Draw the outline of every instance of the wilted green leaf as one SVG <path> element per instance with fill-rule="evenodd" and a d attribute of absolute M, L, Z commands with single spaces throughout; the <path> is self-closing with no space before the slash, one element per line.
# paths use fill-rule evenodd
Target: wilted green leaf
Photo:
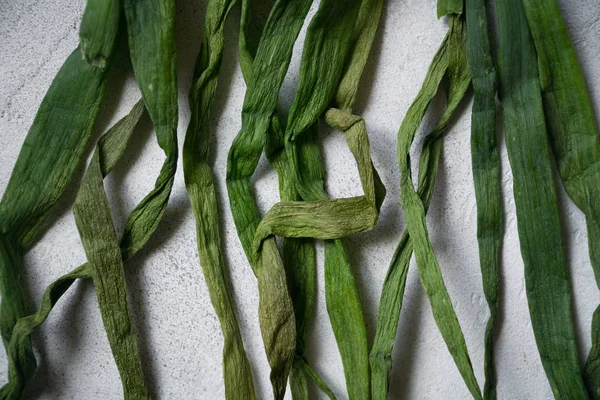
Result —
<path fill-rule="evenodd" d="M 546 134 L 546 126 L 538 70 L 538 62 L 528 23 L 520 0 L 497 0 L 499 28 L 499 46 L 500 96 L 504 117 L 504 128 L 508 153 L 514 180 L 513 185 L 522 258 L 525 265 L 525 282 L 532 325 L 541 359 L 554 395 L 558 399 L 587 399 L 588 395 L 584 386 L 577 357 L 577 350 L 573 325 L 569 282 L 562 239 L 558 205 Z"/>

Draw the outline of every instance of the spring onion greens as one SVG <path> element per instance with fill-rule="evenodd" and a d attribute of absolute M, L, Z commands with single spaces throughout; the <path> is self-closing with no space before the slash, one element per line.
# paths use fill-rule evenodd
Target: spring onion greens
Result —
<path fill-rule="evenodd" d="M 514 181 L 513 185 L 521 250 L 525 268 L 526 289 L 532 325 L 541 359 L 555 398 L 560 399 L 574 398 L 583 399 L 588 398 L 579 366 L 572 318 L 570 290 L 561 233 L 558 204 L 550 158 L 536 53 L 523 5 L 520 0 L 497 0 L 499 30 L 499 56 L 500 88 L 499 92 L 504 118 L 504 130 L 507 148 Z"/>
<path fill-rule="evenodd" d="M 412 253 L 439 331 L 473 399 L 496 400 L 495 346 L 494 333 L 498 317 L 500 256 L 503 234 L 499 147 L 496 132 L 497 103 L 503 114 L 503 127 L 512 175 L 520 246 L 525 269 L 525 285 L 534 337 L 553 394 L 556 399 L 600 399 L 600 305 L 592 320 L 592 347 L 583 370 L 578 359 L 569 281 L 556 187 L 559 181 L 586 219 L 591 264 L 600 289 L 600 192 L 600 146 L 597 123 L 577 58 L 557 0 L 496 0 L 497 15 L 489 14 L 484 0 L 437 0 L 437 18 L 445 17 L 449 29 L 433 59 L 419 93 L 405 115 L 397 135 L 400 193 L 406 224 L 383 283 L 373 343 L 370 347 L 356 280 L 343 238 L 375 228 L 386 191 L 372 161 L 366 120 L 354 112 L 360 81 L 380 22 L 384 0 L 272 0 L 261 6 L 270 10 L 264 22 L 251 0 L 208 0 L 203 28 L 204 32 L 189 94 L 191 114 L 183 148 L 183 174 L 195 221 L 198 256 L 223 336 L 223 377 L 226 399 L 256 399 L 250 360 L 245 351 L 219 225 L 221 221 L 211 153 L 211 114 L 225 48 L 226 20 L 239 17 L 238 58 L 247 88 L 241 113 L 241 128 L 229 150 L 226 173 L 228 197 L 238 236 L 258 283 L 258 317 L 275 400 L 283 399 L 289 383 L 293 400 L 309 400 L 313 381 L 331 400 L 337 397 L 305 357 L 317 291 L 316 240 L 324 240 L 324 285 L 327 310 L 342 362 L 348 399 L 388 399 L 391 376 L 392 357 Z M 88 0 L 79 27 L 80 46 L 67 58 L 45 95 L 24 143 L 0 203 L 0 331 L 7 354 L 8 381 L 0 390 L 0 399 L 22 399 L 37 367 L 30 336 L 77 279 L 90 279 L 94 285 L 102 318 L 126 399 L 151 399 L 129 305 L 125 274 L 126 263 L 146 245 L 164 215 L 175 180 L 177 165 L 178 90 L 174 0 Z M 446 132 L 471 88 L 474 96 L 471 118 L 471 158 L 477 210 L 477 238 L 483 289 L 490 313 L 483 337 L 485 383 L 482 392 L 428 232 L 426 214 L 432 199 Z M 30 302 L 21 282 L 25 254 L 34 244 L 83 159 L 100 109 L 119 39 L 125 39 L 142 98 L 130 112 L 98 139 L 72 208 L 87 261 L 48 286 L 35 313 L 28 315 Z M 124 155 L 145 111 L 151 118 L 165 159 L 154 187 L 129 215 L 121 238 L 117 236 L 103 181 Z M 357 166 L 363 195 L 346 198 L 329 198 L 321 154 L 321 122 L 343 133 Z M 263 153 L 278 175 L 280 201 L 260 216 L 253 194 L 252 178 Z M 318 5 L 304 39 L 297 89 L 289 110 L 281 110 L 278 100 L 296 42 L 312 5 Z M 416 167 L 409 155 L 428 109 L 437 92 L 444 92 L 447 101 L 443 113 L 424 139 Z M 489 40 L 494 26 L 498 26 L 498 44 Z M 280 249 L 275 237 L 284 239 Z M 233 11 L 237 2 L 242 12 Z"/>
<path fill-rule="evenodd" d="M 350 398 L 369 398 L 368 352 L 365 328 L 360 304 L 347 254 L 341 240 L 336 240 L 354 233 L 373 229 L 384 194 L 380 181 L 372 165 L 364 120 L 351 114 L 359 79 L 375 33 L 381 9 L 381 2 L 366 2 L 353 14 L 348 8 L 342 12 L 331 3 L 322 2 L 308 30 L 301 66 L 298 93 L 293 102 L 286 131 L 286 151 L 293 161 L 299 191 L 305 202 L 284 202 L 276 204 L 265 216 L 258 227 L 254 241 L 255 250 L 260 250 L 261 243 L 271 235 L 287 237 L 309 237 L 327 239 L 325 243 L 325 286 L 328 310 L 342 359 Z M 320 104 L 314 102 L 323 86 L 328 94 L 333 92 L 327 88 L 338 86 L 336 99 L 345 109 L 331 108 L 325 113 L 325 121 L 331 126 L 344 132 L 349 146 L 357 161 L 365 195 L 356 198 L 328 200 L 323 183 L 317 144 L 307 146 L 302 137 L 294 136 L 294 131 L 299 130 L 293 122 L 298 120 L 307 127 L 309 139 L 313 136 L 312 125 L 323 111 L 328 101 L 319 98 Z M 345 23 L 345 29 L 354 31 L 355 36 L 352 54 L 342 77 L 338 79 L 333 71 L 344 66 L 344 59 L 319 73 L 315 72 L 315 68 L 322 67 L 318 61 L 324 57 L 319 54 L 320 49 L 328 49 L 327 54 L 338 54 L 340 46 L 346 46 L 346 35 L 328 35 L 329 30 L 343 29 Z M 355 24 L 348 24 L 345 20 L 351 17 Z M 306 110 L 297 115 L 293 110 Z M 333 28 L 326 25 L 325 20 L 332 24 Z M 313 82 L 323 82 L 317 86 Z"/>
<path fill-rule="evenodd" d="M 540 85 L 550 144 L 565 191 L 586 217 L 590 258 L 597 284 L 600 287 L 600 212 L 598 185 L 600 178 L 600 145 L 596 120 L 580 67 L 557 1 L 542 2 L 529 0 L 524 0 L 523 4 L 538 58 Z M 584 380 L 591 398 L 600 399 L 600 305 L 594 313 L 591 331 L 592 345 L 584 370 Z"/>
<path fill-rule="evenodd" d="M 335 399 L 334 395 L 326 384 L 311 368 L 304 355 L 308 332 L 308 327 L 312 318 L 314 304 L 316 284 L 316 254 L 314 241 L 307 238 L 284 238 L 283 245 L 283 261 L 286 274 L 288 290 L 292 299 L 296 324 L 296 347 L 289 378 L 290 387 L 293 399 L 307 399 L 309 395 L 308 377 L 312 379 L 330 398 Z M 278 174 L 280 198 L 284 201 L 294 201 L 301 200 L 294 184 L 293 170 L 290 165 L 285 151 L 281 121 L 281 117 L 277 111 L 271 118 L 264 147 L 265 155 Z M 264 25 L 250 9 L 248 0 L 243 0 L 239 42 L 239 56 L 241 69 L 246 81 L 248 81 L 262 29 Z"/>
<path fill-rule="evenodd" d="M 252 194 L 250 178 L 256 168 L 266 142 L 267 132 L 276 109 L 278 94 L 291 59 L 293 46 L 312 1 L 304 0 L 297 1 L 277 0 L 273 6 L 259 42 L 248 80 L 246 93 L 242 110 L 242 128 L 234 140 L 228 155 L 226 180 L 232 214 L 242 246 L 257 278 L 259 294 L 259 319 L 262 336 L 271 370 L 271 379 L 274 399 L 280 399 L 284 396 L 289 373 L 293 362 L 296 344 L 295 321 L 292 302 L 287 288 L 285 269 L 274 238 L 267 239 L 262 245 L 262 252 L 255 258 L 252 248 L 253 237 L 260 220 Z"/>
<path fill-rule="evenodd" d="M 183 150 L 184 170 L 186 186 L 196 221 L 198 252 L 213 307 L 220 321 L 224 339 L 223 352 L 223 374 L 225 382 L 226 399 L 255 399 L 255 394 L 250 366 L 245 352 L 235 310 L 231 285 L 225 265 L 220 236 L 216 192 L 209 160 L 210 139 L 210 109 L 216 93 L 219 70 L 223 55 L 225 21 L 236 0 L 211 0 L 208 4 L 205 22 L 205 37 L 197 59 L 193 82 L 189 97 L 192 111 Z"/>
<path fill-rule="evenodd" d="M 131 213 L 120 242 L 116 238 L 103 188 L 100 156 L 94 156 L 77 197 L 74 207 L 77 225 L 89 260 L 87 277 L 91 277 L 96 287 L 104 324 L 122 380 L 125 399 L 149 398 L 139 358 L 135 336 L 128 310 L 122 264 L 143 247 L 157 227 L 166 208 L 173 181 L 177 160 L 177 108 L 174 47 L 174 4 L 161 3 L 158 14 L 149 4 L 142 5 L 130 1 L 125 4 L 133 65 L 148 109 L 157 129 L 157 138 L 167 157 L 154 188 Z M 54 175 L 63 172 L 68 178 L 81 157 L 98 111 L 108 70 L 85 63 L 79 48 L 71 56 L 57 77 L 65 88 L 57 92 L 51 87 L 47 96 L 58 96 L 60 106 L 51 108 L 53 112 L 79 117 L 81 130 L 65 130 L 73 133 L 74 138 L 64 135 L 56 135 L 76 142 L 56 143 L 59 150 L 62 146 L 78 156 L 69 158 L 62 156 L 60 150 L 48 153 L 48 146 L 38 148 L 49 159 L 44 172 L 36 172 L 37 177 L 50 173 L 49 179 L 57 179 Z M 28 343 L 32 327 L 25 323 L 23 327 L 27 332 L 16 338 L 13 345 L 10 335 L 6 340 L 10 362 L 9 382 L 2 390 L 2 398 L 20 398 L 31 375 L 27 353 L 31 353 Z M 54 203 L 60 193 L 40 194 L 38 185 L 36 200 L 42 199 L 41 212 L 34 226 L 23 225 L 25 243 L 32 241 L 36 232 L 48 213 L 46 209 Z M 56 296 L 40 318 L 33 318 L 36 326 L 43 322 L 55 302 L 71 284 L 72 280 L 59 279 L 60 283 L 51 285 L 48 292 Z M 137 31 L 141 19 L 166 34 L 159 36 Z M 53 115 L 41 107 L 42 123 L 53 123 L 56 130 L 62 128 L 54 121 L 60 121 L 60 114 Z M 57 157 L 68 166 L 66 174 L 60 168 L 52 169 L 52 157 Z M 97 82 L 82 100 L 81 91 L 92 76 Z M 135 123 L 122 123 L 116 130 L 131 130 Z M 14 169 L 31 175 L 31 167 L 25 166 Z M 155 70 L 158 66 L 163 72 L 155 83 Z M 141 53 L 147 62 L 139 63 L 135 60 Z M 63 179 L 58 188 L 66 186 L 68 179 L 58 176 Z M 142 107 L 138 106 L 134 113 L 138 118 Z M 153 84 L 160 85 L 161 90 L 153 90 Z M 108 159 L 116 160 L 118 156 L 108 155 Z M 115 153 L 124 147 L 116 145 Z M 155 46 L 165 51 L 154 52 Z M 24 183 L 18 190 L 28 189 Z M 63 71 L 74 75 L 61 76 Z M 109 138 L 121 136 L 107 134 Z M 165 114 L 163 108 L 172 110 Z M 86 111 L 95 110 L 91 115 Z M 72 105 L 68 105 L 70 95 Z M 51 289 L 58 286 L 59 290 Z"/>
<path fill-rule="evenodd" d="M 499 260 L 503 234 L 502 203 L 500 188 L 500 161 L 496 137 L 496 71 L 492 57 L 488 35 L 487 12 L 485 2 L 481 0 L 465 0 L 465 16 L 467 27 L 467 54 L 474 95 L 471 123 L 471 145 L 472 167 L 477 209 L 477 235 L 480 265 L 482 275 L 484 295 L 488 304 L 490 315 L 486 326 L 484 342 L 485 349 L 484 362 L 485 381 L 484 388 L 484 399 L 496 399 L 494 359 L 494 330 L 498 312 L 498 292 Z"/>
<path fill-rule="evenodd" d="M 9 346 L 17 320 L 27 315 L 28 304 L 20 279 L 24 252 L 34 244 L 44 223 L 51 214 L 53 207 L 63 194 L 83 156 L 95 122 L 105 90 L 109 67 L 103 70 L 89 65 L 82 58 L 77 48 L 65 61 L 45 96 L 19 155 L 10 180 L 0 203 L 0 294 L 2 300 L 0 304 L 0 330 L 5 348 Z M 23 346 L 20 371 L 25 381 L 29 381 L 37 368 L 30 342 L 28 338 Z"/>
<path fill-rule="evenodd" d="M 405 116 L 398 134 L 398 157 L 401 175 L 400 185 L 402 202 L 408 231 L 414 251 L 420 278 L 431 305 L 435 321 L 462 376 L 469 390 L 475 399 L 481 398 L 481 392 L 475 377 L 463 334 L 442 278 L 441 272 L 430 242 L 425 221 L 425 206 L 412 183 L 409 152 L 413 140 L 429 104 L 435 95 L 442 79 L 446 76 L 451 80 L 449 87 L 450 92 L 448 105 L 440 120 L 446 123 L 437 125 L 445 128 L 455 108 L 463 97 L 470 85 L 471 81 L 466 58 L 466 39 L 465 24 L 462 15 L 450 14 L 448 18 L 450 26 L 449 31 L 433 61 L 421 90 Z M 407 260 L 408 256 L 402 257 L 398 248 L 393 261 Z M 399 311 L 400 305 L 397 301 L 390 308 Z M 384 381 L 379 380 L 380 390 Z M 399 278 L 406 274 L 401 272 Z M 399 318 L 395 314 L 392 318 Z"/>

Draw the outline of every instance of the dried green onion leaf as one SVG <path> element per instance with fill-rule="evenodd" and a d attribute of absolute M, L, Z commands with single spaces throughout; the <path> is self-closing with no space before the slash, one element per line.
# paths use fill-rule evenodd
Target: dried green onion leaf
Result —
<path fill-rule="evenodd" d="M 117 367 L 121 376 L 125 399 L 150 399 L 145 381 L 138 349 L 135 331 L 127 303 L 127 291 L 122 256 L 103 183 L 105 173 L 102 169 L 100 145 L 91 160 L 73 207 L 73 211 L 83 246 L 87 256 L 90 272 L 96 291 L 103 322 Z M 128 133 L 132 132 L 144 110 L 143 103 L 139 102 L 128 117 L 101 139 L 107 141 L 115 138 L 114 143 L 109 143 L 119 150 L 124 150 L 129 137 Z"/>
<path fill-rule="evenodd" d="M 118 31 L 121 11 L 121 4 L 119 0 L 87 0 L 86 7 L 82 19 L 80 30 L 80 42 L 81 52 L 84 59 L 91 64 L 100 68 L 105 68 L 108 60 L 112 53 Z"/>
<path fill-rule="evenodd" d="M 198 56 L 194 73 L 194 79 L 190 93 L 191 117 L 186 136 L 183 153 L 185 181 L 196 222 L 198 253 L 213 307 L 219 319 L 224 339 L 223 352 L 223 373 L 225 384 L 226 399 L 255 399 L 255 394 L 250 365 L 245 352 L 236 315 L 231 284 L 225 264 L 219 230 L 219 218 L 216 192 L 209 160 L 210 137 L 210 110 L 214 100 L 223 53 L 224 31 L 225 21 L 236 0 L 211 0 L 208 4 L 205 21 L 205 37 Z"/>
<path fill-rule="evenodd" d="M 252 241 L 260 219 L 252 194 L 250 179 L 257 165 L 267 140 L 267 135 L 272 123 L 272 118 L 276 113 L 278 94 L 291 59 L 293 47 L 311 3 L 310 0 L 291 1 L 287 0 L 277 0 L 271 11 L 259 43 L 250 74 L 247 70 L 251 61 L 251 55 L 242 59 L 248 86 L 242 111 L 242 128 L 233 142 L 228 158 L 227 169 L 227 185 L 232 213 L 240 240 L 258 281 L 259 295 L 259 318 L 263 340 L 271 370 L 271 380 L 275 399 L 283 398 L 289 373 L 293 362 L 296 345 L 296 333 L 293 306 L 287 287 L 285 271 L 275 240 L 271 238 L 264 242 L 259 257 L 255 258 L 252 251 Z"/>
<path fill-rule="evenodd" d="M 76 279 L 85 279 L 93 277 L 94 271 L 91 263 L 85 263 L 71 272 L 61 277 L 51 284 L 44 292 L 39 309 L 36 313 L 26 317 L 20 318 L 16 325 L 8 348 L 9 364 L 9 383 L 3 387 L 0 393 L 0 398 L 12 399 L 23 390 L 26 383 L 23 379 L 22 366 L 31 333 L 46 320 L 53 307 L 60 298 L 69 288 Z M 140 100 L 128 115 L 121 120 L 104 135 L 99 140 L 96 151 L 103 177 L 109 173 L 124 153 L 126 146 L 141 115 L 143 104 Z M 134 233 L 130 236 L 139 242 L 133 243 L 121 240 L 120 244 L 123 263 L 127 261 L 144 246 L 154 230 L 147 232 Z M 147 215 L 150 220 L 160 220 L 160 216 L 154 215 L 155 211 L 160 213 L 160 209 L 138 210 L 148 208 L 142 204 L 151 204 L 144 199 L 136 208 L 141 215 Z M 130 224 L 136 229 L 145 229 L 144 224 Z M 136 398 L 139 393 L 134 390 L 130 397 Z M 127 249 L 135 249 L 134 253 Z M 133 211 L 129 219 L 134 215 Z M 124 381 L 124 385 L 130 384 Z M 157 228 L 154 224 L 152 229 Z"/>
<path fill-rule="evenodd" d="M 536 0 L 524 0 L 523 4 L 537 53 L 542 97 L 550 142 L 563 185 L 568 195 L 583 212 L 586 218 L 590 258 L 598 287 L 600 287 L 600 204 L 597 199 L 600 195 L 600 142 L 598 136 L 598 128 L 581 69 L 558 4 L 555 0 L 541 2 Z M 584 379 L 591 398 L 600 399 L 600 305 L 594 313 L 591 331 L 592 345 L 584 370 Z"/>
<path fill-rule="evenodd" d="M 466 0 L 465 16 L 467 25 L 467 55 L 473 84 L 474 96 L 471 123 L 471 157 L 477 209 L 477 236 L 484 293 L 490 313 L 486 327 L 484 340 L 485 352 L 484 369 L 485 375 L 484 398 L 492 400 L 496 398 L 496 386 L 493 354 L 494 350 L 493 334 L 498 312 L 498 272 L 503 233 L 503 225 L 502 202 L 500 188 L 500 161 L 496 137 L 496 72 L 492 58 L 488 33 L 487 14 L 484 0 Z"/>
<path fill-rule="evenodd" d="M 82 60 L 80 52 L 77 48 L 66 60 L 46 93 L 23 145 L 0 205 L 0 294 L 2 300 L 0 304 L 0 329 L 5 348 L 9 345 L 13 328 L 19 317 L 27 315 L 27 303 L 20 279 L 24 253 L 35 241 L 43 224 L 49 216 L 53 207 L 64 192 L 82 158 L 96 119 L 105 90 L 108 68 L 104 70 L 91 66 Z M 35 373 L 36 363 L 28 337 L 23 347 L 23 355 L 19 367 L 25 382 Z M 15 388 L 16 392 L 20 394 L 20 388 Z"/>
<path fill-rule="evenodd" d="M 398 156 L 401 175 L 400 185 L 402 202 L 408 231 L 411 236 L 420 278 L 425 291 L 429 298 L 436 323 L 467 386 L 474 398 L 481 399 L 481 393 L 474 374 L 464 337 L 443 280 L 427 231 L 424 205 L 412 182 L 409 152 L 412 142 L 426 110 L 436 92 L 440 82 L 445 75 L 451 76 L 452 85 L 450 92 L 456 91 L 457 95 L 450 96 L 448 106 L 441 120 L 448 120 L 455 106 L 452 102 L 460 102 L 471 81 L 466 59 L 466 39 L 465 24 L 461 16 L 448 16 L 450 25 L 449 32 L 433 61 L 422 89 L 408 111 L 403 121 L 398 134 Z"/>
<path fill-rule="evenodd" d="M 577 349 L 573 325 L 571 297 L 560 225 L 559 212 L 546 132 L 546 125 L 538 74 L 538 62 L 533 41 L 521 0 L 496 0 L 499 26 L 499 56 L 500 88 L 499 93 L 504 116 L 504 128 L 509 158 L 513 174 L 513 185 L 522 258 L 524 262 L 526 289 L 532 325 L 541 359 L 554 395 L 558 399 L 585 399 L 589 397 L 584 386 L 577 357 Z"/>

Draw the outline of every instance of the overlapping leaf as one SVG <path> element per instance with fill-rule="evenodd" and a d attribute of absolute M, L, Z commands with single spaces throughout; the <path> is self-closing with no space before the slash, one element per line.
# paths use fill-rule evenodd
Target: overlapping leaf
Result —
<path fill-rule="evenodd" d="M 255 399 L 254 387 L 250 367 L 244 348 L 235 310 L 230 280 L 226 269 L 219 230 L 219 218 L 216 192 L 209 160 L 210 137 L 210 111 L 215 95 L 224 46 L 224 30 L 225 22 L 235 0 L 214 0 L 209 2 L 205 20 L 205 37 L 197 59 L 192 88 L 190 92 L 191 117 L 186 136 L 183 155 L 186 186 L 196 221 L 198 252 L 213 307 L 220 321 L 224 339 L 223 352 L 223 372 L 227 399 Z"/>
<path fill-rule="evenodd" d="M 572 316 L 572 308 L 569 283 L 561 232 L 560 218 L 546 133 L 546 126 L 538 70 L 538 60 L 523 6 L 520 0 L 497 0 L 499 28 L 499 48 L 500 96 L 504 117 L 504 131 L 514 181 L 513 185 L 522 258 L 525 265 L 526 290 L 532 325 L 541 359 L 554 395 L 557 399 L 588 398 L 579 367 Z"/>

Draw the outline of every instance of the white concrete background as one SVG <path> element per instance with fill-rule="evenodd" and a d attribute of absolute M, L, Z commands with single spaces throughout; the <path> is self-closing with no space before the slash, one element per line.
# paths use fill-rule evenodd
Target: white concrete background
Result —
<path fill-rule="evenodd" d="M 146 249 L 127 265 L 130 304 L 135 319 L 144 368 L 156 399 L 218 399 L 224 397 L 221 369 L 222 339 L 197 258 L 194 224 L 180 167 L 164 221 Z M 374 161 L 389 192 L 375 230 L 346 240 L 362 298 L 370 341 L 374 337 L 377 303 L 390 258 L 404 226 L 398 191 L 399 176 L 395 153 L 397 128 L 420 87 L 429 63 L 447 29 L 445 21 L 435 19 L 435 0 L 388 0 L 361 88 L 356 111 L 367 119 Z M 3 0 L 0 6 L 0 192 L 4 191 L 19 150 L 39 104 L 64 59 L 76 45 L 84 1 Z M 445 143 L 440 175 L 428 219 L 432 241 L 466 338 L 478 380 L 483 383 L 483 334 L 488 311 L 483 297 L 476 241 L 476 217 L 469 149 L 470 109 L 466 105 Z M 64 296 L 34 340 L 41 365 L 27 398 L 35 399 L 121 399 L 121 386 L 102 325 L 91 283 L 78 283 Z M 240 112 L 245 88 L 236 58 L 237 9 L 227 25 L 226 52 L 213 117 L 215 166 L 225 234 L 224 243 L 235 290 L 246 348 L 250 358 L 259 398 L 270 398 L 268 368 L 258 328 L 256 283 L 237 238 L 227 202 L 224 182 L 226 157 L 229 146 L 240 127 Z M 512 179 L 505 148 L 502 157 L 506 228 L 502 264 L 502 305 L 496 349 L 499 399 L 546 399 L 552 397 L 535 346 L 528 315 L 512 192 Z M 395 349 L 391 392 L 394 399 L 468 399 L 468 393 L 433 321 L 431 310 L 413 265 L 410 271 Z M 47 284 L 86 260 L 69 206 L 75 195 L 75 184 L 57 208 L 57 217 L 36 246 L 27 255 L 23 279 L 36 305 Z M 126 216 L 151 188 L 164 158 L 153 137 L 152 126 L 147 119 L 126 156 L 106 182 L 117 227 L 120 233 Z M 565 237 L 568 250 L 581 360 L 588 353 L 591 314 L 600 300 L 588 258 L 584 217 L 563 194 Z M 581 61 L 597 114 L 600 115 L 600 7 L 597 0 L 560 1 Z M 179 139 L 182 144 L 190 113 L 187 97 L 194 60 L 201 40 L 205 1 L 177 0 L 177 33 L 180 99 Z M 308 347 L 308 359 L 341 398 L 345 398 L 343 371 L 325 308 L 322 267 L 321 246 L 317 306 Z M 341 135 L 330 133 L 323 136 L 329 192 L 337 198 L 361 193 L 353 161 Z M 123 57 L 115 68 L 96 131 L 96 136 L 124 115 L 141 95 Z M 276 174 L 263 162 L 254 176 L 262 212 L 277 201 Z M 301 48 L 299 43 L 280 99 L 284 106 L 290 104 L 296 84 Z M 6 382 L 5 354 L 0 355 L 0 381 Z"/>

